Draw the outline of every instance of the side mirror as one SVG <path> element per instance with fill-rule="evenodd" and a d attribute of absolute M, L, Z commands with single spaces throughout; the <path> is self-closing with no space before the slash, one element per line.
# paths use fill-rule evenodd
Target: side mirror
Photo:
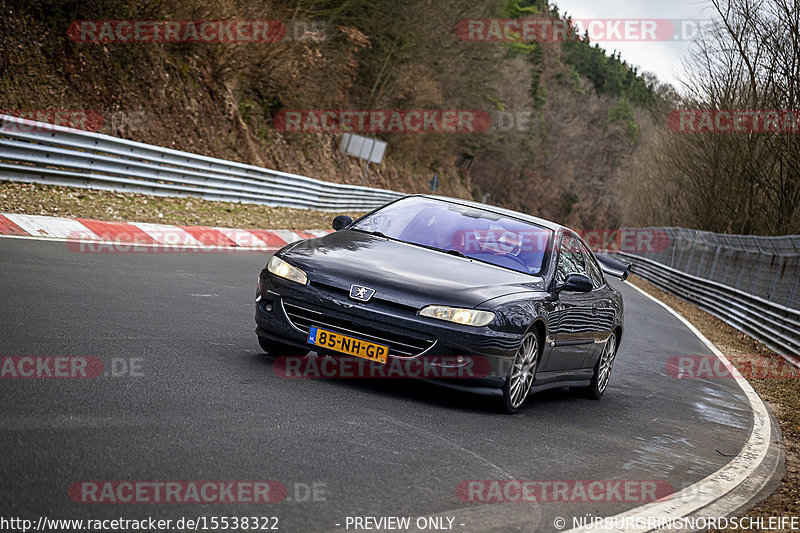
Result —
<path fill-rule="evenodd" d="M 332 224 L 332 228 L 337 231 L 343 229 L 353 223 L 353 219 L 346 215 L 339 215 L 334 218 Z"/>
<path fill-rule="evenodd" d="M 592 282 L 588 276 L 576 273 L 567 274 L 566 280 L 562 283 L 556 286 L 555 290 L 558 294 L 563 291 L 585 293 L 591 292 L 593 288 Z"/>
<path fill-rule="evenodd" d="M 609 255 L 600 253 L 596 253 L 595 256 L 601 268 L 606 275 L 612 276 L 626 281 L 631 269 L 632 264 L 617 259 Z"/>

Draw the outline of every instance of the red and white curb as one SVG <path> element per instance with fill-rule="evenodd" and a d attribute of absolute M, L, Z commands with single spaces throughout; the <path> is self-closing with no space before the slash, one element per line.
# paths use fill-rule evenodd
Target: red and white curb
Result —
<path fill-rule="evenodd" d="M 203 226 L 182 226 L 146 223 L 124 222 L 108 222 L 88 219 L 0 213 L 0 236 L 10 237 L 66 241 L 71 249 L 78 252 L 120 252 L 147 249 L 155 249 L 173 251 L 274 251 L 290 243 L 306 239 L 319 237 L 329 234 L 333 230 L 315 230 L 301 231 L 254 229 L 239 229 Z"/>

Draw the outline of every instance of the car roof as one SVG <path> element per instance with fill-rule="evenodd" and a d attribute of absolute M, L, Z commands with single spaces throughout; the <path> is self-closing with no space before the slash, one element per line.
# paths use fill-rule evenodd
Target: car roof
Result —
<path fill-rule="evenodd" d="M 408 196 L 433 199 L 466 206 L 485 210 L 491 212 L 508 216 L 530 222 L 554 231 L 565 230 L 570 229 L 559 224 L 516 211 L 473 201 L 437 195 L 418 194 Z"/>

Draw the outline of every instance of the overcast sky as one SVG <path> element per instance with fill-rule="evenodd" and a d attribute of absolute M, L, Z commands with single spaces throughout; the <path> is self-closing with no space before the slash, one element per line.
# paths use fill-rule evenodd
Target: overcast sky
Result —
<path fill-rule="evenodd" d="M 713 13 L 708 0 L 553 0 L 563 14 L 564 10 L 575 19 L 655 19 L 686 20 L 690 23 L 686 27 L 688 34 L 692 21 L 712 18 Z M 677 79 L 682 70 L 681 60 L 688 52 L 690 40 L 670 40 L 653 42 L 631 41 L 605 41 L 596 43 L 609 51 L 619 50 L 623 59 L 629 63 L 638 67 L 640 71 L 649 71 L 654 73 L 661 79 L 678 87 Z"/>

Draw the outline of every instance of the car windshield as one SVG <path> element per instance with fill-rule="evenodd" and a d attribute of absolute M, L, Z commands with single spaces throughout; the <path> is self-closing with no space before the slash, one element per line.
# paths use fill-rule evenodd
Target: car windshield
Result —
<path fill-rule="evenodd" d="M 531 275 L 539 275 L 544 264 L 552 232 L 546 228 L 514 218 L 486 210 L 423 197 L 408 197 L 393 203 L 365 217 L 352 226 L 353 230 L 379 234 L 392 239 L 470 258 Z"/>

